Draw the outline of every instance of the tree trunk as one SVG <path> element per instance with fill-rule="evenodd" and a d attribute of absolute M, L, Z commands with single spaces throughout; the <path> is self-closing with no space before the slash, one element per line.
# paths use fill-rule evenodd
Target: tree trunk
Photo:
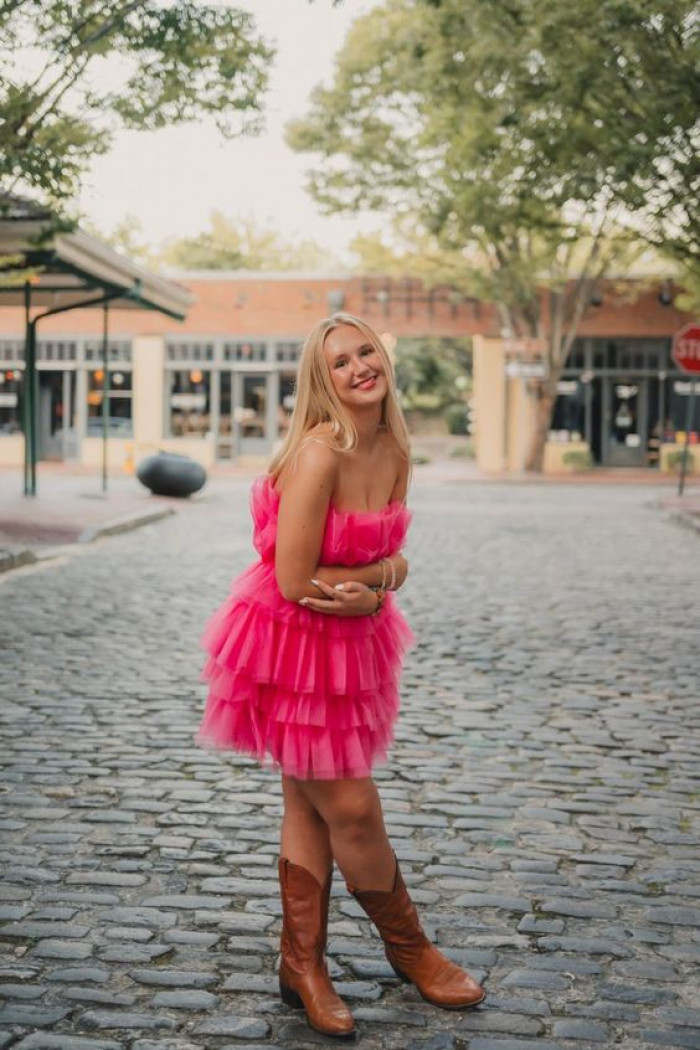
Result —
<path fill-rule="evenodd" d="M 526 458 L 525 466 L 528 471 L 541 472 L 543 467 L 544 449 L 551 424 L 552 415 L 557 395 L 555 384 L 547 383 L 542 389 L 535 407 L 535 423 Z"/>

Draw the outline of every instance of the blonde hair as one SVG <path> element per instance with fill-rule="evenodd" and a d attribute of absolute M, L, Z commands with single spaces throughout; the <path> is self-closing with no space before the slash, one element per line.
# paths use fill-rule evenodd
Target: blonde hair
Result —
<path fill-rule="evenodd" d="M 357 443 L 357 432 L 351 417 L 336 394 L 323 350 L 325 340 L 329 333 L 339 326 L 348 325 L 357 329 L 381 357 L 387 382 L 387 392 L 382 402 L 381 420 L 396 444 L 401 455 L 410 461 L 410 444 L 406 424 L 399 404 L 393 362 L 378 334 L 364 321 L 348 313 L 336 313 L 317 323 L 306 339 L 300 356 L 295 389 L 295 403 L 287 436 L 281 448 L 274 456 L 268 469 L 273 478 L 277 478 L 285 466 L 293 459 L 311 429 L 322 423 L 330 423 L 333 443 L 339 451 L 348 452 L 355 448 Z"/>

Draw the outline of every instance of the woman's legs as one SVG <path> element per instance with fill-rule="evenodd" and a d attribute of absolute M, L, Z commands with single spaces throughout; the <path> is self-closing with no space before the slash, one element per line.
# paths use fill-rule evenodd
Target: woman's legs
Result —
<path fill-rule="evenodd" d="M 346 881 L 355 887 L 378 890 L 392 890 L 396 867 L 395 857 L 386 833 L 380 798 L 372 778 L 358 778 L 326 781 L 297 781 L 296 784 L 310 807 L 327 827 L 330 849 Z"/>
<path fill-rule="evenodd" d="M 385 830 L 381 804 L 375 784 L 370 778 L 344 780 L 299 782 L 299 786 L 308 801 L 327 825 L 332 853 L 354 897 L 374 922 L 384 942 L 387 959 L 400 977 L 415 984 L 423 997 L 435 1005 L 450 1009 L 461 1009 L 476 1005 L 485 999 L 483 989 L 463 970 L 439 952 L 426 937 L 403 880 Z"/>
<path fill-rule="evenodd" d="M 299 789 L 297 781 L 284 776 L 283 785 L 285 809 L 282 830 L 281 854 L 278 866 L 283 912 L 280 948 L 281 957 L 279 973 L 281 997 L 289 1005 L 304 1008 L 310 1025 L 323 1034 L 339 1037 L 350 1037 L 354 1032 L 354 1022 L 348 1007 L 337 995 L 330 979 L 325 960 L 328 913 L 332 879 L 332 859 L 327 826 Z"/>
<path fill-rule="evenodd" d="M 302 782 L 283 775 L 282 781 L 284 804 L 284 813 L 281 832 L 281 856 L 311 872 L 321 885 L 325 882 L 333 863 L 328 826 L 308 799 L 301 787 Z"/>

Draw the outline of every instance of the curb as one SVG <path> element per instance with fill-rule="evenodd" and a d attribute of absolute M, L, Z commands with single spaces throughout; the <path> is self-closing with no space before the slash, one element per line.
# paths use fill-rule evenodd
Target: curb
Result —
<path fill-rule="evenodd" d="M 0 574 L 31 564 L 37 561 L 37 557 L 34 551 L 28 549 L 10 550 L 4 549 L 0 551 Z"/>
<path fill-rule="evenodd" d="M 174 515 L 176 511 L 171 506 L 161 509 L 126 515 L 83 530 L 77 538 L 77 544 L 87 544 L 101 538 L 124 533 Z M 69 543 L 40 553 L 28 548 L 14 550 L 0 549 L 0 574 L 42 561 L 53 560 L 75 544 Z"/>
<path fill-rule="evenodd" d="M 120 534 L 157 521 L 175 514 L 175 510 L 171 507 L 161 508 L 161 509 L 126 515 L 95 526 L 89 527 L 82 531 L 76 541 L 81 544 L 92 542 L 102 537 Z"/>
<path fill-rule="evenodd" d="M 700 515 L 679 511 L 669 515 L 673 522 L 693 531 L 700 535 Z"/>

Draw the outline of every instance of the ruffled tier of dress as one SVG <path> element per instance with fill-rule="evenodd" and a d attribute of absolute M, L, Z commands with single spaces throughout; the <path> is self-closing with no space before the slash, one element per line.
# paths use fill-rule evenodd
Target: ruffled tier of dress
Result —
<path fill-rule="evenodd" d="M 277 497 L 271 485 L 255 483 L 252 495 L 255 543 L 262 559 L 235 579 L 230 597 L 210 619 L 201 642 L 209 655 L 202 674 L 209 687 L 206 709 L 195 739 L 199 746 L 237 750 L 298 779 L 332 779 L 369 776 L 376 761 L 385 761 L 399 707 L 398 679 L 405 652 L 414 637 L 390 594 L 378 616 L 342 617 L 324 615 L 284 599 L 277 586 L 274 567 Z M 323 564 L 347 564 L 349 559 L 369 563 L 398 550 L 404 538 L 410 513 L 399 503 L 378 512 L 342 512 L 331 508 L 326 525 L 322 555 Z"/>
<path fill-rule="evenodd" d="M 288 615 L 275 615 L 267 604 L 232 598 L 211 620 L 203 640 L 209 655 L 202 676 L 210 684 L 207 706 L 195 741 L 202 746 L 238 750 L 301 780 L 369 776 L 374 762 L 384 760 L 393 738 L 393 727 L 399 709 L 398 670 L 413 636 L 402 616 L 389 603 L 378 617 L 332 618 L 300 610 L 311 622 L 296 622 Z"/>

